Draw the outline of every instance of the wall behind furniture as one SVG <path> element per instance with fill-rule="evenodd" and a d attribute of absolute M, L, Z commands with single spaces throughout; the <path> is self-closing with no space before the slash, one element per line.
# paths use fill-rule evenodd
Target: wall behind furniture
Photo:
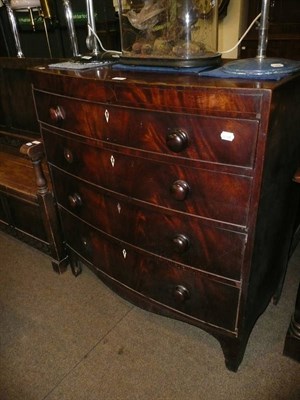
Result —
<path fill-rule="evenodd" d="M 227 15 L 219 22 L 219 51 L 223 51 L 229 49 L 234 46 L 246 28 L 247 22 L 246 23 L 247 16 L 248 0 L 230 0 L 227 11 Z M 106 0 L 103 2 L 98 0 L 94 0 L 95 11 L 99 13 L 102 27 L 98 26 L 101 36 L 108 48 L 119 49 L 119 44 L 118 21 L 115 20 L 113 0 Z M 53 57 L 67 57 L 71 56 L 68 38 L 61 2 L 57 0 L 53 0 L 58 15 L 59 23 L 56 30 L 50 28 L 49 35 L 53 50 Z M 49 55 L 46 45 L 46 39 L 42 28 L 36 32 L 31 32 L 28 28 L 21 30 L 21 42 L 26 57 L 48 57 Z M 4 8 L 0 6 L 0 26 L 3 30 L 0 33 L 0 56 L 14 56 L 14 43 L 11 34 L 7 34 L 10 29 Z M 76 23 L 76 27 L 80 49 L 80 51 L 85 51 L 86 26 L 81 22 Z M 85 10 L 85 4 L 80 0 L 72 0 L 73 14 Z M 236 48 L 235 50 L 223 56 L 225 58 L 236 58 L 240 55 Z M 7 35 L 4 35 L 3 28 L 5 29 Z"/>
<path fill-rule="evenodd" d="M 247 18 L 248 0 L 231 0 L 229 3 L 226 17 L 219 23 L 219 43 L 218 50 L 221 52 L 232 48 L 237 42 L 241 36 L 247 28 Z M 239 49 L 235 49 L 229 53 L 223 55 L 223 58 L 239 58 Z"/>

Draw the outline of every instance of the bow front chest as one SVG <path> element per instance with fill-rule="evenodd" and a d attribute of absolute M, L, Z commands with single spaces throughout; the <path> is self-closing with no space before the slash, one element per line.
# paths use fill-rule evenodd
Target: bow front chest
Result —
<path fill-rule="evenodd" d="M 275 83 L 202 78 L 188 75 L 161 74 L 118 71 L 107 67 L 78 72 L 35 68 L 32 72 L 35 103 L 71 266 L 75 275 L 80 272 L 82 263 L 88 266 L 112 289 L 140 307 L 198 326 L 215 336 L 222 346 L 227 367 L 235 371 L 241 362 L 252 327 L 271 299 L 278 300 L 288 260 L 299 191 L 292 178 L 299 164 L 300 144 L 299 126 L 300 80 L 288 78 Z"/>

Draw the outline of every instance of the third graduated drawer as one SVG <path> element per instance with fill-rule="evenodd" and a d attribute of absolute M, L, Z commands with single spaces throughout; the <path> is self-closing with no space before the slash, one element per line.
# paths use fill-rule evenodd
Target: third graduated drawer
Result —
<path fill-rule="evenodd" d="M 70 132 L 102 141 L 110 142 L 144 150 L 191 159 L 238 166 L 253 168 L 257 140 L 258 120 L 202 116 L 184 113 L 163 112 L 116 106 L 76 99 L 35 91 L 38 116 L 40 121 Z"/>
<path fill-rule="evenodd" d="M 221 228 L 196 217 L 152 206 L 147 206 L 143 203 L 133 201 L 123 196 L 118 196 L 73 177 L 53 167 L 52 172 L 54 180 L 56 198 L 60 206 L 109 235 L 155 254 L 192 267 L 238 281 L 240 279 L 245 247 L 248 235 L 227 229 Z"/>
<path fill-rule="evenodd" d="M 125 154 L 118 151 L 105 149 L 89 145 L 80 141 L 53 133 L 43 129 L 43 138 L 47 152 L 47 158 L 49 163 L 73 175 L 114 192 L 158 206 L 227 223 L 243 226 L 247 226 L 248 220 L 252 179 L 251 177 L 183 166 L 177 163 L 168 163 L 150 160 L 146 158 L 146 153 L 142 153 L 142 157 Z"/>

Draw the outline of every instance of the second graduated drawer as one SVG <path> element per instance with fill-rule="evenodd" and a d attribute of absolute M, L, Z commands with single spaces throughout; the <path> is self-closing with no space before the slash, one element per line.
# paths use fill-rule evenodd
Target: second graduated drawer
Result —
<path fill-rule="evenodd" d="M 108 234 L 155 254 L 195 268 L 236 280 L 240 279 L 241 272 L 247 235 L 216 227 L 202 221 L 198 218 L 154 207 L 146 207 L 140 202 L 131 202 L 102 190 L 92 185 L 83 182 L 58 170 L 53 166 L 52 171 L 54 180 L 56 197 L 59 204 L 85 221 Z"/>
<path fill-rule="evenodd" d="M 155 161 L 144 158 L 128 155 L 96 147 L 43 130 L 43 137 L 47 151 L 47 161 L 73 175 L 109 190 L 162 207 L 224 222 L 247 226 L 250 200 L 251 185 L 252 181 L 249 177 L 206 170 L 198 168 L 185 167 L 180 165 Z"/>
<path fill-rule="evenodd" d="M 148 151 L 192 159 L 251 168 L 253 164 L 257 139 L 258 125 L 257 120 L 242 120 L 234 118 L 227 118 L 207 117 L 181 113 L 161 112 L 120 107 L 57 96 L 36 91 L 35 95 L 39 120 L 74 133 L 96 139 L 124 145 Z"/>

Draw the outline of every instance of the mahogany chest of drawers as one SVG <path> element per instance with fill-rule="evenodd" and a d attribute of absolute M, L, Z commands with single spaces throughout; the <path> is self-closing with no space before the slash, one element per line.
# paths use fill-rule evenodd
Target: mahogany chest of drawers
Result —
<path fill-rule="evenodd" d="M 82 263 L 87 265 L 111 288 L 138 306 L 197 326 L 209 332 L 219 340 L 223 350 L 227 367 L 235 371 L 241 362 L 252 327 L 271 299 L 278 300 L 287 264 L 299 191 L 292 179 L 299 164 L 300 145 L 299 124 L 300 80 L 296 78 L 271 83 L 241 80 L 216 80 L 185 75 L 126 72 L 104 67 L 99 69 L 77 72 L 35 68 L 32 72 L 35 102 L 72 270 L 77 275 Z"/>

